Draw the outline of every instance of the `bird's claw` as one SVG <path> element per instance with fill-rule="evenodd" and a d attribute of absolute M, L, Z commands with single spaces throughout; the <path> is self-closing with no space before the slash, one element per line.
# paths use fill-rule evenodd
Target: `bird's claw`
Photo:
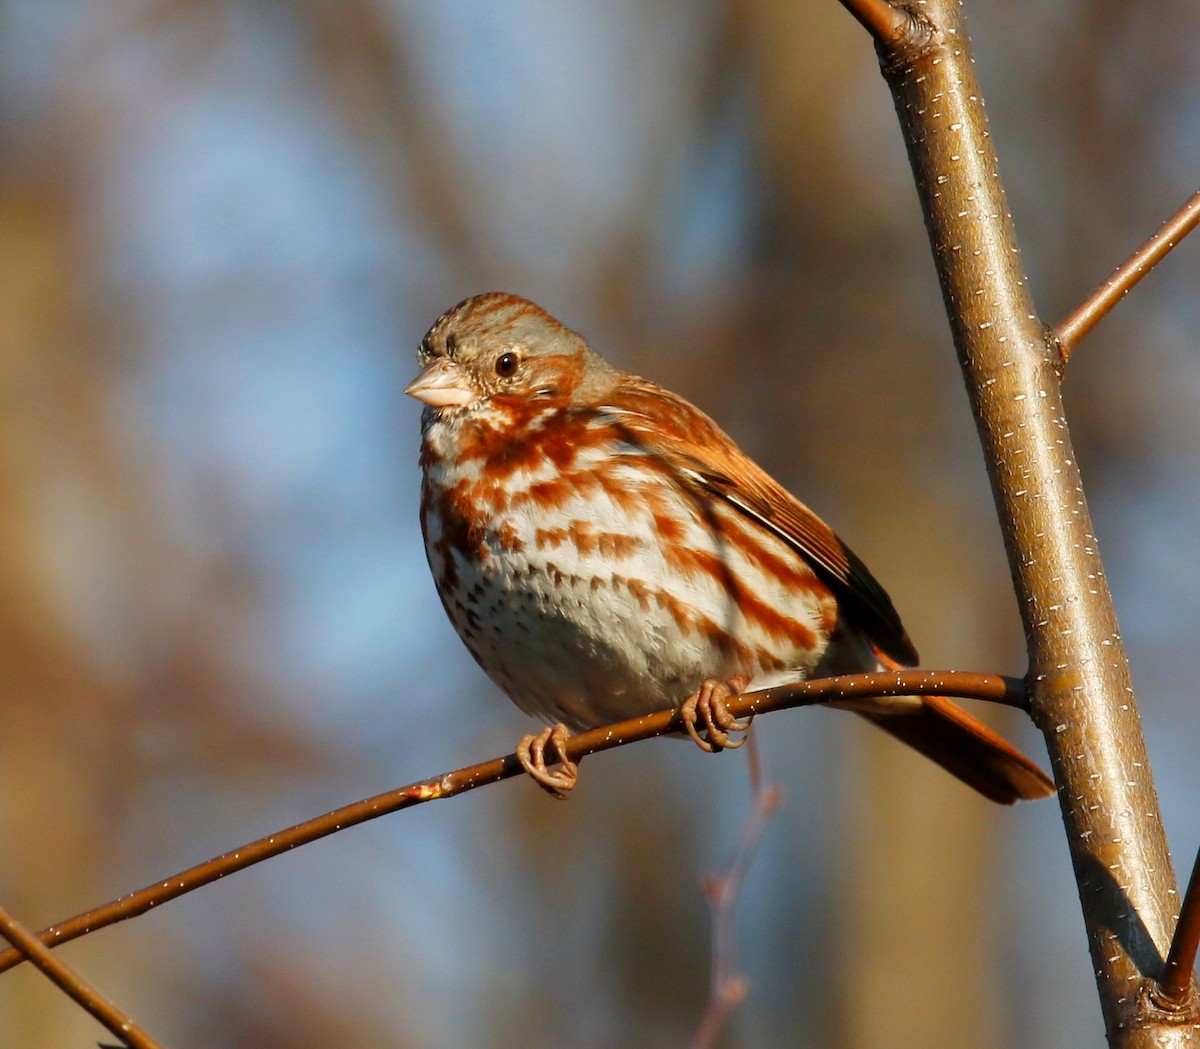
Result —
<path fill-rule="evenodd" d="M 570 736 L 565 724 L 559 723 L 536 734 L 525 735 L 517 745 L 516 754 L 523 768 L 540 786 L 554 797 L 565 800 L 578 781 L 578 764 L 567 757 L 565 746 Z M 551 748 L 553 761 L 561 767 L 551 770 L 546 767 L 546 746 Z"/>
<path fill-rule="evenodd" d="M 724 683 L 713 679 L 705 680 L 696 692 L 687 698 L 680 707 L 680 715 L 686 730 L 696 744 L 706 752 L 715 752 L 724 749 L 736 749 L 746 742 L 746 736 L 735 740 L 730 733 L 746 733 L 750 727 L 753 716 L 740 721 L 726 710 L 725 701 L 731 696 L 741 693 L 749 684 L 748 678 L 737 676 Z M 703 736 L 697 726 L 697 722 L 702 722 Z"/>

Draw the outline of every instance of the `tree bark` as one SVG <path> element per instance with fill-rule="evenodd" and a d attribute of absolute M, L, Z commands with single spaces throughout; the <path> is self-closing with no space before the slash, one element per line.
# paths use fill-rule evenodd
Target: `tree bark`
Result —
<path fill-rule="evenodd" d="M 1154 981 L 1161 973 L 1179 902 L 1125 655 L 1061 401 L 1058 351 L 1032 303 L 1001 181 L 961 10 L 956 0 L 928 0 L 914 17 L 910 32 L 880 45 L 883 70 L 895 103 L 916 181 L 956 347 L 977 423 L 1027 637 L 1032 715 L 1045 735 L 1059 794 L 1110 1045 L 1115 1047 L 1200 1046 L 1197 1009 L 1163 1010 L 1150 997 Z"/>

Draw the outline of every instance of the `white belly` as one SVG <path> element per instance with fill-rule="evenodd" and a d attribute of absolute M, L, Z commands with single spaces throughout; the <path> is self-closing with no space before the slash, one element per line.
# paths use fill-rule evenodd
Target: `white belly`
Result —
<path fill-rule="evenodd" d="M 551 504 L 533 497 L 544 475 L 523 476 L 523 493 L 463 542 L 463 521 L 448 520 L 448 501 L 425 518 L 426 549 L 445 607 L 458 632 L 484 669 L 522 709 L 550 721 L 561 720 L 574 728 L 598 725 L 679 704 L 705 679 L 746 674 L 758 688 L 807 676 L 824 652 L 836 612 L 833 599 L 816 591 L 784 589 L 762 561 L 785 557 L 794 567 L 799 555 L 724 504 L 704 505 L 673 484 L 646 484 L 644 472 L 610 468 L 605 485 L 586 483 L 567 489 Z M 433 470 L 425 483 L 438 485 Z M 664 522 L 679 534 L 665 535 Z"/>

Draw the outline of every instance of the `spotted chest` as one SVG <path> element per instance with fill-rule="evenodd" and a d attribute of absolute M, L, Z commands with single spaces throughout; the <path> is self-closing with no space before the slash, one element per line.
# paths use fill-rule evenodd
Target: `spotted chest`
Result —
<path fill-rule="evenodd" d="M 682 701 L 704 678 L 747 674 L 757 685 L 804 677 L 821 658 L 837 619 L 836 603 L 827 589 L 786 545 L 694 488 L 669 464 L 627 447 L 596 423 L 571 443 L 569 453 L 526 448 L 509 454 L 510 469 L 499 469 L 495 460 L 453 454 L 462 444 L 431 426 L 425 434 L 422 521 L 427 553 L 443 604 L 460 636 L 489 676 L 525 711 L 578 728 L 649 712 Z"/>

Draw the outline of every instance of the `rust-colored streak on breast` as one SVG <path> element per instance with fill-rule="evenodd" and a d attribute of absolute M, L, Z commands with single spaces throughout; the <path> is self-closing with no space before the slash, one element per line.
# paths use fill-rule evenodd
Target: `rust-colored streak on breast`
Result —
<path fill-rule="evenodd" d="M 816 635 L 809 625 L 779 611 L 758 596 L 744 582 L 728 559 L 716 552 L 680 545 L 663 548 L 676 568 L 689 576 L 706 578 L 727 593 L 729 601 L 735 605 L 745 620 L 748 627 L 760 631 L 773 640 L 786 641 L 800 648 L 814 648 L 817 643 Z M 800 594 L 796 606 L 807 609 L 811 598 L 806 594 Z"/>
<path fill-rule="evenodd" d="M 625 589 L 638 603 L 643 612 L 649 612 L 652 606 L 651 599 L 657 598 L 661 592 L 656 591 L 643 581 L 613 573 L 611 580 L 613 586 Z"/>
<path fill-rule="evenodd" d="M 566 545 L 573 546 L 581 557 L 592 557 L 598 555 L 610 561 L 627 559 L 639 549 L 642 543 L 634 537 L 622 534 L 598 530 L 590 522 L 574 519 L 565 526 L 538 528 L 535 533 L 535 543 L 539 549 L 553 549 Z"/>
<path fill-rule="evenodd" d="M 520 538 L 514 526 L 508 521 L 499 521 L 494 529 L 488 531 L 487 536 L 493 546 L 498 550 L 511 554 L 516 554 L 523 551 L 525 544 Z"/>
<path fill-rule="evenodd" d="M 746 559 L 766 575 L 803 598 L 815 594 L 823 596 L 829 594 L 829 587 L 820 580 L 807 561 L 791 548 L 776 540 L 756 523 L 728 514 L 723 529 Z"/>

